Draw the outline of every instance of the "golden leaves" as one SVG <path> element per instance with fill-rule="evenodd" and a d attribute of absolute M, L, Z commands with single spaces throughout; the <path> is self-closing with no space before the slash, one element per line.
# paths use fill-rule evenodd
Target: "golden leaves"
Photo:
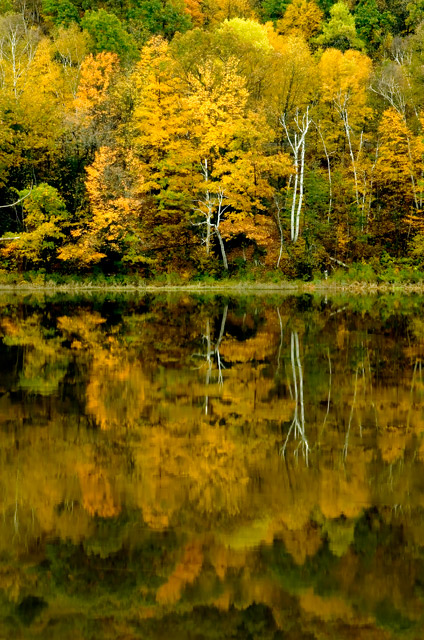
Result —
<path fill-rule="evenodd" d="M 82 61 L 78 90 L 74 103 L 75 109 L 81 112 L 86 119 L 91 119 L 97 115 L 99 109 L 103 106 L 107 99 L 112 80 L 118 69 L 119 64 L 119 60 L 116 54 L 108 52 L 102 52 L 95 55 L 90 54 Z"/>
<path fill-rule="evenodd" d="M 410 180 L 411 162 L 408 150 L 408 142 L 410 134 L 403 118 L 395 109 L 391 108 L 384 111 L 379 128 L 380 141 L 379 156 L 377 161 L 376 172 L 377 179 L 388 185 L 395 183 L 399 187 L 402 183 L 402 186 Z"/>
<path fill-rule="evenodd" d="M 387 426 L 380 430 L 377 438 L 377 442 L 383 461 L 389 464 L 393 464 L 397 459 L 403 459 L 406 443 L 409 438 L 409 434 L 406 426 L 402 428 L 398 428 Z"/>
<path fill-rule="evenodd" d="M 368 116 L 371 110 L 366 106 L 367 99 L 366 90 L 372 67 L 371 59 L 366 55 L 354 50 L 349 50 L 344 53 L 337 49 L 326 49 L 321 56 L 318 66 L 321 84 L 321 98 L 323 102 L 340 101 L 352 110 L 352 118 Z"/>
<path fill-rule="evenodd" d="M 82 226 L 71 232 L 77 240 L 77 244 L 68 244 L 59 251 L 58 256 L 61 260 L 78 260 L 85 264 L 97 263 L 111 251 L 121 252 L 124 244 L 129 254 L 124 257 L 129 261 L 142 261 L 143 257 L 138 251 L 141 242 L 139 216 L 141 202 L 138 197 L 142 178 L 137 174 L 138 164 L 129 153 L 125 160 L 114 150 L 109 147 L 102 147 L 96 152 L 93 164 L 86 168 L 87 179 L 85 184 L 90 205 L 91 215 Z M 136 252 L 130 251 L 135 248 Z"/>
<path fill-rule="evenodd" d="M 343 515 L 347 518 L 354 518 L 361 514 L 363 510 L 370 506 L 371 500 L 370 488 L 367 479 L 366 468 L 367 458 L 366 453 L 356 450 L 356 457 L 355 464 L 350 466 L 349 475 L 343 475 L 338 468 L 332 469 L 322 469 L 320 474 L 319 485 L 319 503 L 321 511 L 326 518 L 337 518 Z"/>
<path fill-rule="evenodd" d="M 284 34 L 294 34 L 299 33 L 307 40 L 318 33 L 320 29 L 323 17 L 323 13 L 317 4 L 312 0 L 295 0 L 288 5 L 283 18 L 277 21 L 277 30 Z"/>
<path fill-rule="evenodd" d="M 205 17 L 202 11 L 201 0 L 184 0 L 186 14 L 187 13 L 190 15 L 193 25 L 200 26 L 204 24 Z"/>

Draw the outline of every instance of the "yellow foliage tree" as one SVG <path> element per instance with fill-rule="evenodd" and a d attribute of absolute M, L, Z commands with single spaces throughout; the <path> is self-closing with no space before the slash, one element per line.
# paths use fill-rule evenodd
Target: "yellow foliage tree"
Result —
<path fill-rule="evenodd" d="M 42 183 L 33 189 L 22 192 L 23 202 L 23 211 L 22 230 L 18 236 L 10 234 L 13 239 L 2 248 L 1 252 L 4 257 L 10 260 L 13 265 L 18 268 L 32 267 L 42 265 L 50 267 L 54 264 L 57 257 L 57 251 L 62 244 L 69 226 L 69 216 L 64 202 L 57 190 L 49 185 Z"/>
<path fill-rule="evenodd" d="M 219 228 L 225 212 L 231 209 L 231 216 L 239 233 L 242 219 L 258 210 L 265 210 L 264 199 L 272 197 L 271 178 L 289 173 L 288 163 L 284 154 L 267 155 L 265 150 L 273 138 L 273 133 L 267 124 L 263 115 L 249 112 L 246 81 L 238 72 L 237 60 L 231 57 L 223 63 L 211 62 L 199 66 L 196 73 L 190 73 L 184 83 L 172 74 L 172 62 L 169 57 L 167 44 L 162 39 L 155 39 L 144 49 L 138 77 L 134 80 L 140 84 L 140 100 L 133 117 L 136 133 L 135 147 L 139 157 L 144 179 L 143 189 L 155 198 L 158 210 L 157 219 L 162 222 L 168 216 L 167 232 L 176 231 L 184 218 L 183 207 L 193 210 L 193 227 L 203 227 L 207 256 L 210 251 L 212 234 L 217 235 L 224 264 L 227 267 L 224 246 Z"/>
<path fill-rule="evenodd" d="M 118 156 L 118 152 L 106 147 L 101 147 L 95 155 L 94 163 L 87 168 L 86 186 L 90 207 L 88 214 L 72 233 L 77 240 L 77 244 L 69 244 L 61 249 L 59 256 L 60 260 L 79 262 L 86 264 L 96 263 L 110 254 L 125 255 L 125 259 L 130 262 L 143 262 L 140 219 L 141 201 L 134 196 L 140 179 L 136 171 L 136 163 Z"/>
<path fill-rule="evenodd" d="M 403 119 L 395 109 L 391 108 L 384 112 L 379 128 L 380 143 L 379 146 L 379 154 L 376 169 L 376 178 L 384 188 L 386 192 L 391 194 L 391 198 L 397 198 L 408 203 L 408 208 L 413 205 L 413 194 L 411 186 L 411 175 L 414 169 L 408 149 L 408 142 L 410 134 Z"/>
<path fill-rule="evenodd" d="M 294 0 L 288 5 L 282 19 L 278 20 L 277 25 L 277 30 L 283 34 L 301 34 L 307 41 L 319 31 L 322 23 L 323 13 L 314 0 Z"/>
<path fill-rule="evenodd" d="M 63 132 L 63 112 L 62 105 L 67 101 L 63 79 L 59 65 L 53 61 L 53 48 L 47 38 L 43 39 L 39 44 L 33 60 L 26 75 L 26 83 L 20 97 L 20 107 L 22 111 L 22 117 L 28 132 L 26 143 L 34 155 L 42 152 L 51 154 L 57 151 L 57 140 Z M 34 87 L 38 88 L 34 92 Z"/>
<path fill-rule="evenodd" d="M 316 64 L 312 56 L 308 45 L 304 37 L 299 34 L 291 34 L 284 37 L 271 30 L 269 34 L 274 53 L 270 60 L 269 80 L 265 92 L 266 98 L 277 118 L 284 113 L 292 113 L 298 110 L 302 111 L 310 101 L 316 86 Z"/>
<path fill-rule="evenodd" d="M 319 100 L 317 108 L 317 120 L 319 124 L 322 138 L 326 147 L 326 154 L 338 152 L 343 148 L 340 143 L 346 139 L 354 198 L 357 207 L 361 208 L 360 193 L 360 169 L 358 165 L 358 153 L 360 153 L 362 142 L 362 133 L 366 120 L 370 117 L 372 112 L 367 102 L 367 86 L 372 68 L 372 63 L 369 57 L 355 50 L 349 50 L 343 53 L 337 49 L 326 49 L 322 55 L 318 65 L 320 83 L 319 92 Z M 335 122 L 339 122 L 339 127 L 335 126 Z"/>
<path fill-rule="evenodd" d="M 246 18 L 250 18 L 254 13 L 251 0 L 203 0 L 202 5 L 202 9 L 205 16 L 205 21 L 210 24 L 216 24 L 225 20 L 230 20 L 237 17 Z"/>
<path fill-rule="evenodd" d="M 93 119 L 102 117 L 107 103 L 109 90 L 116 74 L 119 68 L 119 60 L 116 54 L 109 52 L 101 52 L 94 56 L 91 54 L 84 59 L 81 65 L 78 89 L 74 102 L 74 106 L 77 118 L 85 124 L 89 124 Z"/>
<path fill-rule="evenodd" d="M 85 31 L 81 31 L 78 25 L 74 23 L 67 28 L 60 27 L 54 37 L 53 47 L 62 66 L 66 87 L 72 98 L 75 98 L 78 90 L 81 68 L 84 60 L 88 53 L 89 45 L 89 34 Z"/>
<path fill-rule="evenodd" d="M 184 0 L 185 7 L 185 11 L 190 15 L 192 22 L 196 26 L 202 26 L 205 20 L 205 16 L 202 9 L 202 4 L 200 0 Z"/>
<path fill-rule="evenodd" d="M 367 102 L 367 85 L 372 69 L 372 63 L 369 57 L 355 50 L 349 50 L 344 53 L 337 49 L 327 49 L 323 53 L 318 64 L 318 70 L 320 83 L 319 90 L 319 108 L 322 112 L 320 119 L 324 127 L 335 111 L 343 121 L 345 111 L 347 113 L 349 126 L 355 130 L 363 126 L 365 119 L 371 116 L 371 110 Z M 339 133 L 335 130 L 332 137 L 337 137 Z"/>
<path fill-rule="evenodd" d="M 28 33 L 22 44 L 16 43 L 12 49 L 14 53 L 9 55 L 4 40 L 0 57 L 0 72 L 2 79 L 0 90 L 0 163 L 4 163 L 4 175 L 12 166 L 20 170 L 35 173 L 42 179 L 49 169 L 54 158 L 58 156 L 60 150 L 58 142 L 65 129 L 64 125 L 66 110 L 62 107 L 68 103 L 60 66 L 53 58 L 54 51 L 48 38 L 37 38 L 37 42 L 32 42 Z M 22 46 L 21 55 L 16 51 Z"/>
<path fill-rule="evenodd" d="M 379 139 L 378 159 L 376 165 L 375 176 L 376 186 L 378 190 L 378 198 L 386 213 L 385 220 L 384 233 L 394 233 L 398 241 L 400 233 L 404 235 L 412 228 L 419 231 L 422 226 L 422 187 L 419 182 L 424 168 L 423 161 L 424 145 L 420 136 L 415 137 L 408 128 L 404 118 L 395 108 L 389 108 L 383 114 L 378 131 Z"/>

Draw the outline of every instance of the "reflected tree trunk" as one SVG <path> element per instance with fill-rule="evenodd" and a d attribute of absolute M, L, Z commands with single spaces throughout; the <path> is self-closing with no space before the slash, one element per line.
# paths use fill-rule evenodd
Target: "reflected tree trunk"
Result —
<path fill-rule="evenodd" d="M 297 332 L 291 332 L 291 363 L 293 383 L 295 407 L 293 419 L 288 432 L 284 443 L 280 451 L 284 457 L 289 439 L 292 434 L 295 441 L 299 441 L 295 450 L 295 455 L 297 456 L 300 448 L 308 466 L 309 444 L 306 436 L 305 425 L 305 418 L 303 384 L 303 370 L 300 355 L 299 338 Z"/>
<path fill-rule="evenodd" d="M 358 382 L 359 366 L 356 368 L 355 379 L 354 393 L 351 408 L 349 419 L 348 426 L 346 433 L 344 446 L 343 449 L 343 459 L 346 460 L 348 452 L 349 440 L 350 433 L 353 416 L 356 408 Z"/>
<path fill-rule="evenodd" d="M 277 307 L 276 309 L 278 317 L 279 322 L 280 334 L 280 340 L 277 357 L 277 369 L 276 374 L 278 374 L 280 367 L 281 352 L 283 343 L 283 339 L 284 335 L 283 331 L 282 320 L 280 312 L 280 309 Z"/>
<path fill-rule="evenodd" d="M 207 389 L 210 382 L 211 375 L 212 371 L 212 356 L 213 352 L 211 348 L 210 325 L 209 317 L 206 321 L 206 327 L 205 338 L 207 347 L 206 356 L 207 367 L 206 374 L 205 384 Z M 207 394 L 205 397 L 205 415 L 208 415 L 209 403 L 209 397 Z"/>
<path fill-rule="evenodd" d="M 319 439 L 322 437 L 329 414 L 331 398 L 332 376 L 332 365 L 330 351 L 328 347 L 327 351 L 329 374 L 328 394 L 327 399 L 327 408 L 322 427 L 320 432 Z"/>
<path fill-rule="evenodd" d="M 219 348 L 225 333 L 225 328 L 228 311 L 228 304 L 224 308 L 221 320 L 220 333 L 214 346 L 212 343 L 209 317 L 206 322 L 206 329 L 204 338 L 206 342 L 206 361 L 207 367 L 206 372 L 205 383 L 206 389 L 211 382 L 213 366 L 213 359 L 216 358 L 218 373 L 218 383 L 221 387 L 223 384 L 223 380 L 222 369 L 225 368 L 221 360 Z M 209 395 L 205 394 L 205 415 L 208 415 L 209 411 Z"/>
<path fill-rule="evenodd" d="M 19 525 L 18 504 L 18 484 L 19 474 L 19 470 L 18 468 L 16 476 L 15 493 L 15 505 L 13 521 L 14 527 L 14 534 L 13 538 L 15 538 L 15 536 L 19 536 Z"/>

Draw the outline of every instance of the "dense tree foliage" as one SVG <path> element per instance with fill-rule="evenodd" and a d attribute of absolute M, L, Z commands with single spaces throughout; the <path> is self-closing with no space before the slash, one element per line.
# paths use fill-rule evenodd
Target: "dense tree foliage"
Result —
<path fill-rule="evenodd" d="M 422 73 L 424 14 L 417 3 L 359 1 L 352 5 L 304 0 L 254 2 L 250 0 L 169 0 L 87 3 L 83 0 L 46 0 L 41 4 L 4 3 L 0 5 L 0 261 L 4 269 L 40 268 L 59 273 L 96 268 L 106 273 L 129 272 L 146 276 L 170 270 L 188 276 L 216 274 L 256 265 L 289 276 L 310 277 L 342 263 L 378 262 L 384 252 L 414 268 L 420 266 L 423 256 L 419 249 L 423 227 L 423 119 L 424 98 Z M 63 204 L 65 213 L 55 217 L 54 250 L 39 253 L 40 247 L 27 242 L 26 204 L 18 195 L 37 188 L 50 189 Z M 45 231 L 32 229 L 41 238 Z"/>

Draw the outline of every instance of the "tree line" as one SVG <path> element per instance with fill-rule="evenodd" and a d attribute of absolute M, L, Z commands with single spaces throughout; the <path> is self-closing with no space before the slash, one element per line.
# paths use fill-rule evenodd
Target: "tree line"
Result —
<path fill-rule="evenodd" d="M 311 277 L 338 264 L 396 262 L 419 266 L 424 252 L 423 184 L 423 90 L 424 4 L 369 0 L 353 3 L 306 0 L 167 0 L 90 3 L 52 0 L 26 2 L 3 0 L 0 4 L 0 268 L 13 271 L 40 270 L 50 273 L 88 272 L 153 274 L 174 271 L 187 278 L 204 274 L 239 273 L 253 265 L 291 277 Z"/>

